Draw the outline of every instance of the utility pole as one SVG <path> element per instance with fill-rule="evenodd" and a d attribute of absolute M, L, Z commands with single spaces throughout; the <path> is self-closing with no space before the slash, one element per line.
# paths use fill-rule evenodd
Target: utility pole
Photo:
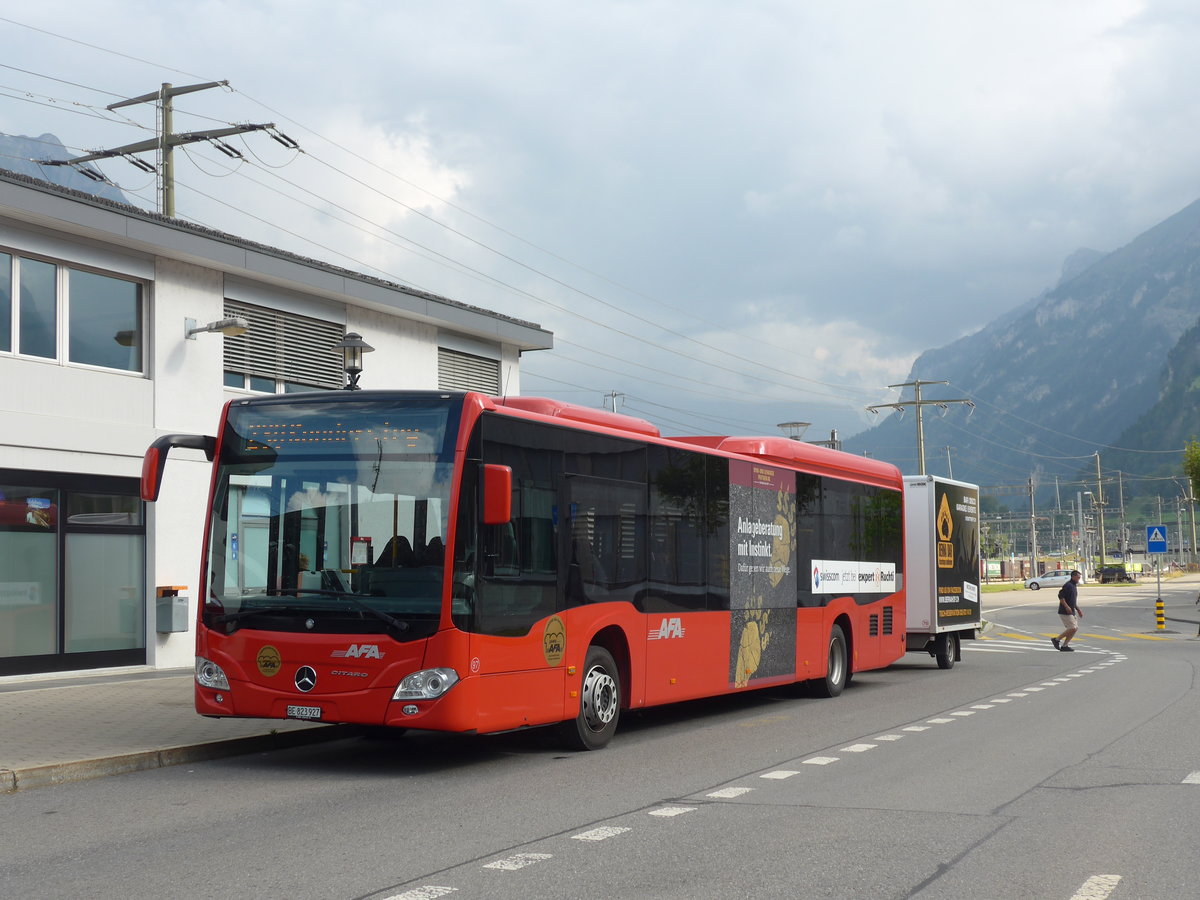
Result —
<path fill-rule="evenodd" d="M 625 394 L 615 391 L 611 391 L 603 397 L 604 409 L 609 409 L 611 403 L 611 412 L 617 412 L 618 398 L 623 398 Z"/>
<path fill-rule="evenodd" d="M 76 165 L 100 159 L 122 156 L 143 170 L 157 172 L 159 188 L 159 212 L 168 217 L 175 217 L 175 186 L 173 149 L 177 146 L 203 141 L 213 141 L 219 150 L 233 158 L 241 158 L 242 154 L 218 138 L 254 131 L 274 129 L 274 123 L 241 125 L 227 128 L 177 134 L 173 132 L 173 98 L 179 95 L 228 85 L 228 80 L 176 87 L 169 83 L 162 83 L 160 90 L 108 105 L 108 110 L 149 102 L 157 102 L 160 111 L 157 138 L 92 153 L 66 160 L 39 160 L 44 165 Z M 152 150 L 157 151 L 158 164 L 155 168 L 131 155 Z M 298 149 L 299 145 L 292 139 L 276 131 L 270 136 L 290 149 Z"/>
<path fill-rule="evenodd" d="M 1037 540 L 1036 523 L 1034 502 L 1035 486 L 1033 477 L 1031 476 L 1028 481 L 1029 489 L 1029 507 L 1030 511 L 1029 518 L 1030 562 L 1031 569 L 1029 577 L 1034 577 L 1040 574 L 1037 570 Z"/>
<path fill-rule="evenodd" d="M 952 447 L 950 445 L 946 445 L 945 450 L 946 450 L 946 454 L 948 470 L 948 476 L 952 481 L 954 477 L 951 456 Z"/>
<path fill-rule="evenodd" d="M 1105 531 L 1104 518 L 1104 507 L 1103 486 L 1102 482 L 1099 450 L 1095 452 L 1096 459 L 1097 487 L 1096 504 L 1099 511 L 1099 540 L 1100 566 L 1104 566 L 1106 562 Z"/>
<path fill-rule="evenodd" d="M 951 403 L 965 404 L 974 409 L 974 402 L 966 398 L 931 400 L 922 400 L 921 389 L 924 385 L 949 384 L 949 381 L 923 381 L 918 379 L 908 383 L 888 385 L 889 388 L 897 388 L 914 387 L 914 399 L 910 401 L 901 401 L 893 403 L 878 404 L 866 407 L 868 411 L 877 414 L 880 409 L 894 409 L 903 413 L 905 407 L 915 407 L 915 414 L 917 434 L 917 447 L 918 475 L 926 475 L 922 410 L 925 405 L 935 405 L 945 411 Z"/>

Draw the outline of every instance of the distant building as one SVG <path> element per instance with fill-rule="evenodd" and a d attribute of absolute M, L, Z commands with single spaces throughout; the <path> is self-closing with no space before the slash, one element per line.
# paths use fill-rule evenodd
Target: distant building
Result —
<path fill-rule="evenodd" d="M 158 435 L 175 432 L 214 433 L 221 407 L 228 399 L 260 393 L 337 389 L 346 383 L 339 352 L 331 348 L 349 332 L 359 332 L 377 351 L 368 355 L 361 386 L 520 393 L 519 363 L 522 352 L 551 348 L 553 335 L 536 325 L 223 234 L 0 170 L 0 537 L 0 676 L 127 666 L 175 667 L 191 665 L 208 466 L 199 452 L 176 451 L 160 502 L 148 508 L 138 497 L 142 453 Z M 187 632 L 161 631 L 155 597 L 161 585 L 188 597 Z M 248 320 L 249 331 L 238 337 L 186 330 L 234 316 Z"/>

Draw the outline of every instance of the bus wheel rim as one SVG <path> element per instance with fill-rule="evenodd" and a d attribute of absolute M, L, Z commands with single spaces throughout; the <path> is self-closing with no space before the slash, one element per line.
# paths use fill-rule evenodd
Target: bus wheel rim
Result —
<path fill-rule="evenodd" d="M 594 666 L 585 676 L 582 695 L 582 709 L 584 721 L 592 731 L 602 731 L 614 718 L 617 711 L 617 685 L 611 675 L 601 666 Z"/>

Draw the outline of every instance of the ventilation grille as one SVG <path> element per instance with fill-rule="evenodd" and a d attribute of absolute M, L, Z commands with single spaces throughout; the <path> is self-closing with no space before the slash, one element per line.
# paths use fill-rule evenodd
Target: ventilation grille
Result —
<path fill-rule="evenodd" d="M 869 636 L 874 637 L 879 637 L 880 619 L 879 614 L 872 614 L 869 618 Z"/>
<path fill-rule="evenodd" d="M 886 606 L 883 610 L 883 635 L 893 635 L 893 606 Z"/>
<path fill-rule="evenodd" d="M 500 364 L 498 360 L 481 357 L 439 347 L 438 354 L 438 390 L 477 391 L 491 395 L 499 395 L 501 390 L 500 379 Z"/>
<path fill-rule="evenodd" d="M 345 381 L 341 351 L 332 348 L 345 337 L 344 325 L 313 319 L 282 311 L 246 304 L 226 299 L 225 315 L 245 318 L 249 324 L 249 331 L 242 336 L 224 338 L 224 367 L 227 371 L 332 389 L 340 388 Z"/>

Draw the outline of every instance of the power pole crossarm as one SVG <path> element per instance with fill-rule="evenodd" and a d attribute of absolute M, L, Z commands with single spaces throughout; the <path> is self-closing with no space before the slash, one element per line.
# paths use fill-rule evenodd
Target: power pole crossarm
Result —
<path fill-rule="evenodd" d="M 210 130 L 177 134 L 173 132 L 173 98 L 179 95 L 228 85 L 228 80 L 176 87 L 168 83 L 163 83 L 160 90 L 111 104 L 106 109 L 111 110 L 143 103 L 157 102 L 160 106 L 161 120 L 156 138 L 64 160 L 40 160 L 45 165 L 75 165 L 96 160 L 156 150 L 159 155 L 159 208 L 161 213 L 169 217 L 175 217 L 175 187 L 173 149 L 178 146 L 254 131 L 273 129 L 274 123 L 250 124 Z M 285 145 L 297 150 L 298 145 L 288 137 Z"/>
<path fill-rule="evenodd" d="M 867 411 L 877 414 L 880 409 L 893 409 L 901 411 L 907 407 L 915 407 L 916 412 L 918 475 L 925 475 L 925 455 L 922 410 L 924 406 L 934 405 L 944 409 L 950 404 L 964 404 L 974 409 L 974 402 L 967 398 L 942 399 L 932 400 L 922 399 L 921 386 L 950 383 L 946 381 L 929 381 L 915 380 L 909 383 L 889 385 L 889 388 L 897 388 L 914 387 L 914 399 L 910 401 L 900 401 L 892 403 L 878 404 L 866 407 Z"/>

